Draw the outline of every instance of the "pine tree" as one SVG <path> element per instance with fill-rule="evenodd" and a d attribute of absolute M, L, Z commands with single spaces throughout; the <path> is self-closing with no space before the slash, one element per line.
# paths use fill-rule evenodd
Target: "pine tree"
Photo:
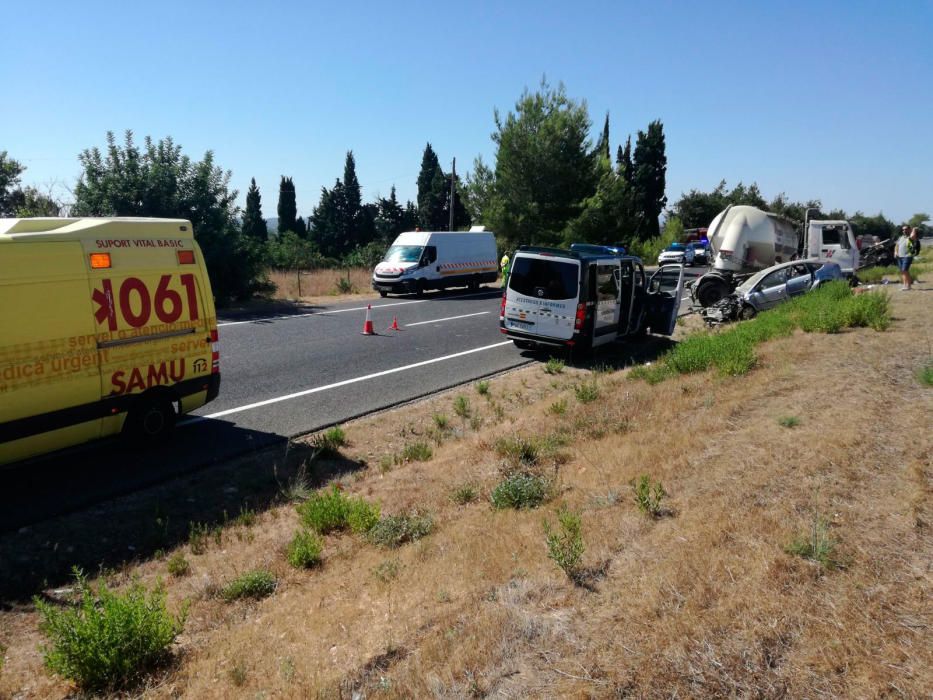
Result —
<path fill-rule="evenodd" d="M 297 211 L 296 205 L 295 188 L 291 177 L 282 176 L 280 186 L 279 198 L 277 211 L 278 215 L 278 232 L 281 233 L 285 231 L 295 231 Z"/>
<path fill-rule="evenodd" d="M 665 194 L 666 176 L 666 158 L 663 125 L 659 119 L 650 123 L 646 132 L 639 131 L 633 158 L 634 171 L 633 178 L 633 191 L 635 208 L 638 221 L 636 236 L 642 240 L 655 237 L 660 234 L 659 217 L 667 201 Z"/>
<path fill-rule="evenodd" d="M 246 197 L 246 207 L 242 223 L 242 232 L 249 237 L 258 241 L 263 242 L 268 241 L 268 231 L 266 222 L 263 217 L 261 209 L 261 197 L 259 189 L 253 177 Z"/>
<path fill-rule="evenodd" d="M 396 189 L 394 184 L 391 189 L 389 198 L 379 198 L 378 203 L 378 211 L 375 220 L 375 234 L 382 242 L 387 243 L 394 239 L 402 231 L 403 209 L 397 200 Z"/>

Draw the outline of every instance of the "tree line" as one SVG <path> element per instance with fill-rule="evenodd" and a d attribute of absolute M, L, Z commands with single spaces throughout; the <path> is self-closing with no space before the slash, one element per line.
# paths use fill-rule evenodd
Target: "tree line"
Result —
<path fill-rule="evenodd" d="M 78 155 L 81 168 L 70 216 L 146 216 L 190 219 L 203 251 L 218 302 L 245 298 L 268 289 L 266 272 L 271 266 L 289 269 L 341 265 L 374 266 L 397 233 L 419 227 L 425 230 L 447 230 L 453 209 L 454 229 L 462 230 L 477 222 L 496 232 L 501 248 L 509 251 L 522 244 L 565 246 L 573 242 L 607 244 L 620 242 L 649 260 L 662 245 L 682 237 L 684 228 L 704 227 L 728 204 L 750 204 L 801 221 L 807 207 L 821 208 L 819 200 L 792 203 L 783 193 L 767 201 L 755 183 L 728 188 L 723 180 L 711 193 L 691 189 L 666 209 L 666 147 L 663 123 L 656 119 L 612 148 L 608 113 L 595 138 L 586 102 L 569 98 L 563 85 L 553 87 L 543 80 L 536 91 L 525 90 L 505 116 L 494 110 L 494 163 L 488 165 L 478 156 L 465 179 L 444 170 L 430 142 L 423 151 L 415 201 L 399 202 L 394 184 L 388 196 L 364 203 L 353 151 L 347 151 L 342 176 L 323 189 L 307 220 L 298 215 L 294 178 L 282 175 L 278 194 L 276 231 L 269 231 L 258 186 L 252 178 L 243 211 L 235 204 L 239 193 L 231 187 L 232 173 L 216 164 L 210 150 L 199 160 L 191 159 L 171 137 L 137 143 L 129 130 L 120 142 L 108 131 L 105 148 L 87 148 Z M 20 184 L 25 167 L 2 151 L 0 155 L 0 216 L 59 216 L 63 207 L 49 194 Z M 880 213 L 873 217 L 830 210 L 825 218 L 849 218 L 860 232 L 888 238 L 897 228 Z M 929 217 L 920 213 L 911 219 L 922 225 Z"/>

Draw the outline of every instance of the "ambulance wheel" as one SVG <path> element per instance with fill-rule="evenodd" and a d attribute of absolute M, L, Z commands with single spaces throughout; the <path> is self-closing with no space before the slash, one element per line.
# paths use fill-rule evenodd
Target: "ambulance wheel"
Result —
<path fill-rule="evenodd" d="M 161 394 L 157 394 L 150 396 L 142 396 L 131 410 L 126 420 L 125 431 L 128 438 L 134 443 L 144 445 L 153 445 L 164 441 L 171 435 L 174 429 L 176 416 L 174 408 L 168 396 Z"/>
<path fill-rule="evenodd" d="M 386 298 L 388 293 L 385 291 L 379 291 L 380 297 L 385 298 Z"/>

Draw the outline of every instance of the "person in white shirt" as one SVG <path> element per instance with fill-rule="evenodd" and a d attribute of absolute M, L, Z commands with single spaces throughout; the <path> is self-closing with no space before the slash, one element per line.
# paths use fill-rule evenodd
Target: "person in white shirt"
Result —
<path fill-rule="evenodd" d="M 903 226 L 900 238 L 897 241 L 895 247 L 895 254 L 902 281 L 902 291 L 910 290 L 912 282 L 909 270 L 913 258 L 912 253 L 913 248 L 910 236 L 911 231 L 909 226 Z"/>

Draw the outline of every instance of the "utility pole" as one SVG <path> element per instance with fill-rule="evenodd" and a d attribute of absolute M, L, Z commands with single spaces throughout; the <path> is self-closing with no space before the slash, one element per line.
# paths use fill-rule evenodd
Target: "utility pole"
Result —
<path fill-rule="evenodd" d="M 454 227 L 454 213 L 455 207 L 456 185 L 456 159 L 453 157 L 452 166 L 451 185 L 450 202 L 449 231 L 453 231 Z"/>

